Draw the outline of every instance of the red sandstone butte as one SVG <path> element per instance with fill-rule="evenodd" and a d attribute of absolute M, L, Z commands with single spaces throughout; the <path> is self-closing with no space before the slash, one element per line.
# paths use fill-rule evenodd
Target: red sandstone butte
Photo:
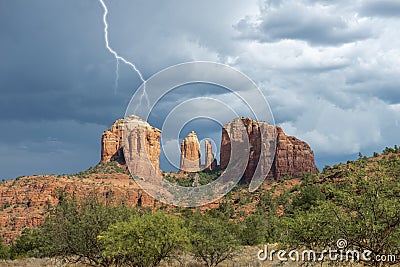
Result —
<path fill-rule="evenodd" d="M 287 136 L 279 126 L 275 126 L 275 131 L 276 135 L 275 137 L 276 143 L 275 156 L 269 173 L 267 178 L 276 180 L 282 177 L 289 176 L 296 178 L 300 178 L 303 173 L 317 173 L 317 168 L 314 161 L 314 154 L 310 147 L 307 143 L 292 136 Z M 235 135 L 238 123 L 242 123 L 246 129 L 249 140 L 250 150 L 247 166 L 244 175 L 243 183 L 249 183 L 259 163 L 261 153 L 269 154 L 267 150 L 271 149 L 271 143 L 261 144 L 261 131 L 265 134 L 271 135 L 274 127 L 264 122 L 258 122 L 250 118 L 239 118 L 223 126 L 222 133 L 220 155 L 220 164 L 221 168 L 227 168 L 230 158 L 231 148 L 229 135 L 237 138 L 237 134 Z M 260 162 L 260 164 L 268 164 L 268 162 Z"/>
<path fill-rule="evenodd" d="M 181 143 L 181 150 L 180 169 L 181 171 L 190 172 L 195 172 L 199 171 L 201 166 L 200 149 L 200 144 L 197 137 L 196 133 L 193 131 L 187 135 Z"/>
<path fill-rule="evenodd" d="M 160 144 L 161 131 L 158 129 L 149 125 L 146 121 L 136 116 L 130 116 L 122 119 L 119 119 L 107 130 L 103 132 L 101 143 L 101 157 L 100 164 L 112 161 L 116 161 L 122 164 L 128 163 L 131 172 L 140 177 L 146 177 L 153 176 L 157 174 L 161 174 L 161 170 L 159 166 Z M 123 146 L 125 146 L 125 151 L 128 156 L 126 160 L 123 153 Z"/>

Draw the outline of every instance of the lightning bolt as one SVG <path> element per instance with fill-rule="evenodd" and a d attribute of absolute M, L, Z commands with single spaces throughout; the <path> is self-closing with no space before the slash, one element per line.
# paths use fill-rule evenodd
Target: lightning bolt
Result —
<path fill-rule="evenodd" d="M 143 91 L 140 98 L 140 102 L 142 102 L 143 98 L 145 98 L 147 102 L 147 106 L 149 107 L 149 101 L 148 96 L 146 90 L 146 81 L 143 76 L 142 74 L 136 66 L 136 65 L 131 62 L 127 60 L 123 57 L 119 55 L 116 51 L 112 49 L 109 43 L 108 32 L 108 21 L 107 23 L 108 8 L 104 1 L 105 0 L 99 0 L 99 1 L 102 6 L 104 11 L 103 15 L 104 33 L 105 44 L 108 51 L 113 55 L 116 60 L 116 74 L 115 87 L 114 91 L 116 92 L 117 86 L 118 88 L 119 72 L 119 65 L 120 61 L 121 61 L 130 67 L 136 72 L 140 79 L 143 83 Z"/>

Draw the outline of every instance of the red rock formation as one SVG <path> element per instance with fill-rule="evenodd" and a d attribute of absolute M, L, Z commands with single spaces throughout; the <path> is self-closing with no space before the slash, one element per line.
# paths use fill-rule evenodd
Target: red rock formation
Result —
<path fill-rule="evenodd" d="M 130 116 L 125 118 L 116 120 L 111 127 L 103 133 L 102 137 L 101 164 L 112 161 L 116 161 L 122 164 L 128 163 L 131 172 L 139 177 L 152 176 L 155 174 L 162 174 L 159 166 L 160 146 L 160 141 L 161 131 L 151 126 L 144 120 L 136 116 Z M 125 159 L 123 151 L 125 145 L 125 153 L 129 154 L 129 158 Z"/>
<path fill-rule="evenodd" d="M 259 162 L 261 152 L 266 154 L 264 155 L 269 155 L 274 146 L 273 141 L 269 139 L 273 135 L 274 127 L 264 122 L 257 122 L 250 118 L 242 118 L 236 119 L 232 122 L 225 125 L 222 132 L 220 155 L 220 164 L 221 168 L 226 168 L 229 162 L 231 150 L 230 140 L 229 135 L 237 141 L 244 137 L 238 129 L 238 124 L 242 122 L 246 129 L 249 140 L 250 150 L 248 162 L 244 175 L 244 183 L 249 183 L 259 163 L 262 167 L 271 165 L 270 156 L 263 157 L 267 162 Z M 287 175 L 291 176 L 295 178 L 301 177 L 302 173 L 315 173 L 317 170 L 314 160 L 314 155 L 308 144 L 294 137 L 286 136 L 280 127 L 276 126 L 276 143 L 275 158 L 272 164 L 271 169 L 267 177 L 271 179 L 278 179 Z M 267 139 L 272 142 L 261 143 L 261 132 L 268 137 Z"/>
<path fill-rule="evenodd" d="M 79 199 L 94 193 L 105 200 L 111 197 L 116 200 L 122 200 L 129 205 L 134 206 L 139 205 L 152 208 L 158 205 L 153 198 L 145 193 L 134 181 L 128 174 L 116 173 L 98 173 L 89 175 L 86 179 L 75 176 L 55 176 L 51 175 L 29 176 L 24 177 L 14 180 L 0 183 L 0 233 L 4 243 L 8 243 L 15 239 L 22 231 L 26 227 L 35 227 L 42 224 L 47 213 L 47 208 L 56 206 L 59 200 L 60 192 L 66 193 Z"/>
<path fill-rule="evenodd" d="M 210 141 L 209 140 L 205 140 L 204 145 L 205 143 L 205 164 L 204 169 L 208 171 L 211 171 L 216 169 L 217 167 L 217 162 L 212 151 L 212 145 Z"/>
<path fill-rule="evenodd" d="M 161 131 L 160 130 L 149 125 L 146 121 L 135 116 L 131 116 L 124 119 L 123 132 L 124 137 L 123 140 L 127 164 L 131 173 L 137 176 L 146 178 L 159 176 L 161 179 L 161 170 L 159 166 L 160 146 Z"/>
<path fill-rule="evenodd" d="M 200 154 L 200 145 L 196 134 L 193 130 L 181 143 L 181 152 L 180 169 L 181 171 L 192 172 L 196 172 L 200 170 L 201 163 Z"/>
<path fill-rule="evenodd" d="M 51 176 L 47 175 L 23 177 L 17 180 L 0 183 L 0 232 L 4 242 L 10 242 L 18 236 L 25 227 L 32 227 L 39 226 L 44 220 L 47 208 L 58 204 L 60 192 L 65 192 L 78 198 L 83 198 L 94 191 L 105 200 L 111 196 L 133 206 L 157 207 L 159 203 L 141 189 L 128 174 L 122 174 L 120 169 L 114 172 L 105 172 L 97 171 L 83 178 L 78 175 L 64 176 Z M 104 132 L 102 139 L 101 167 L 111 161 L 125 162 L 122 151 L 123 142 L 129 152 L 129 159 L 126 160 L 135 174 L 150 175 L 160 173 L 159 165 L 160 145 L 159 141 L 161 133 L 158 129 L 152 127 L 146 122 L 137 117 L 130 117 L 123 119 L 117 120 L 110 129 Z M 276 156 L 268 177 L 275 179 L 288 175 L 299 178 L 303 172 L 316 172 L 313 153 L 309 146 L 304 142 L 294 137 L 286 136 L 280 127 L 276 127 L 277 137 Z M 271 144 L 261 144 L 260 133 L 269 135 L 276 129 L 265 123 L 258 123 L 248 118 L 243 118 L 226 125 L 223 130 L 221 144 L 221 166 L 225 167 L 229 164 L 230 152 L 230 140 L 227 131 L 231 133 L 231 137 L 239 141 L 245 137 L 237 128 L 237 123 L 243 121 L 252 146 L 249 157 L 249 162 L 244 177 L 250 180 L 261 154 L 271 148 Z M 187 166 L 197 171 L 200 166 L 200 146 L 196 135 L 193 131 L 182 143 L 182 154 L 194 164 Z M 210 143 L 206 144 L 206 162 L 210 162 L 212 153 Z M 213 208 L 218 206 L 218 201 L 203 207 Z M 183 161 L 184 169 L 188 161 Z M 128 138 L 122 138 L 126 132 Z"/>
<path fill-rule="evenodd" d="M 276 127 L 277 137 L 277 143 L 275 159 L 271 170 L 272 176 L 276 179 L 289 175 L 288 176 L 299 178 L 302 176 L 302 173 L 317 173 L 317 168 L 314 161 L 314 156 L 313 152 L 310 147 L 307 143 L 292 136 L 287 136 L 279 126 Z"/>
<path fill-rule="evenodd" d="M 112 161 L 117 161 L 121 163 L 125 163 L 123 154 L 122 145 L 122 132 L 124 121 L 124 119 L 118 119 L 110 128 L 103 133 L 101 141 L 101 157 L 100 164 Z"/>

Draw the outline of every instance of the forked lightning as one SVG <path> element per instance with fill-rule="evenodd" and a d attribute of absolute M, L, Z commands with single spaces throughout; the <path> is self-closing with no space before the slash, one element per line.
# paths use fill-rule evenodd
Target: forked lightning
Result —
<path fill-rule="evenodd" d="M 118 86 L 119 74 L 119 61 L 121 61 L 129 66 L 136 72 L 140 79 L 143 83 L 143 91 L 140 99 L 141 101 L 144 97 L 146 100 L 149 106 L 149 102 L 147 94 L 145 84 L 146 86 L 146 81 L 143 76 L 142 74 L 136 66 L 131 62 L 127 60 L 123 57 L 119 55 L 116 51 L 112 49 L 109 43 L 108 32 L 108 21 L 107 23 L 108 8 L 104 1 L 105 0 L 99 0 L 104 10 L 103 17 L 104 28 L 104 32 L 105 44 L 108 51 L 115 57 L 116 61 L 116 73 L 115 90 L 115 92 Z"/>

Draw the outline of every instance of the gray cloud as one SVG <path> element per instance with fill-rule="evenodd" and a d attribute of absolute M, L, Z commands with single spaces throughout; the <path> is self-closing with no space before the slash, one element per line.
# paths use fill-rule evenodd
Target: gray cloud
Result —
<path fill-rule="evenodd" d="M 113 87 L 115 71 L 115 64 L 105 50 L 102 37 L 102 30 L 99 18 L 100 10 L 95 2 L 88 3 L 74 2 L 51 2 L 38 0 L 29 2 L 16 1 L 7 5 L 1 2 L 6 8 L 1 8 L 0 25 L 9 25 L 13 30 L 2 31 L 2 41 L 0 45 L 0 57 L 5 60 L 0 64 L 0 85 L 2 97 L 0 99 L 0 119 L 29 120 L 48 120 L 71 119 L 82 122 L 91 122 L 109 124 L 118 114 L 122 114 L 128 93 L 127 88 L 131 88 L 138 84 L 133 75 L 121 81 L 119 91 L 115 93 Z"/>
<path fill-rule="evenodd" d="M 362 2 L 362 5 L 360 11 L 361 11 L 361 15 L 367 16 L 388 17 L 396 17 L 400 16 L 400 2 L 396 0 L 387 0 L 379 1 L 367 0 Z"/>
<path fill-rule="evenodd" d="M 104 129 L 103 125 L 78 123 L 72 120 L 46 121 L 10 121 L 0 121 L 3 126 L 0 135 L 0 163 L 1 169 L 0 178 L 14 178 L 21 175 L 61 173 L 74 173 L 99 163 L 99 159 L 100 148 L 99 137 Z"/>
<path fill-rule="evenodd" d="M 344 17 L 343 13 L 338 14 L 335 8 L 325 6 L 305 4 L 300 1 L 265 1 L 264 5 L 260 7 L 260 14 L 257 18 L 248 17 L 242 20 L 236 25 L 236 29 L 242 33 L 242 37 L 257 40 L 261 42 L 276 42 L 285 39 L 303 40 L 313 45 L 338 45 L 368 38 L 372 36 L 370 29 L 364 25 L 357 23 L 350 17 Z"/>

